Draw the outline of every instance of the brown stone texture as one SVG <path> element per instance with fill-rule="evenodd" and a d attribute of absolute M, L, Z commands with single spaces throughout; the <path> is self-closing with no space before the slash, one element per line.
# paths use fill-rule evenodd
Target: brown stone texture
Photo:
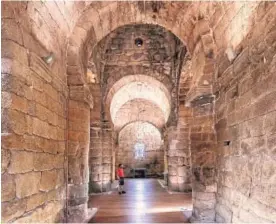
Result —
<path fill-rule="evenodd" d="M 1 201 L 6 202 L 4 201 L 9 201 L 15 198 L 16 194 L 16 189 L 15 182 L 14 178 L 16 177 L 14 175 L 10 175 L 6 173 L 2 175 L 1 176 L 1 189 L 2 187 Z"/>
<path fill-rule="evenodd" d="M 90 133 L 89 122 L 90 124 L 90 107 L 87 101 L 83 98 L 84 86 L 81 88 L 74 88 L 74 87 L 70 90 L 70 94 L 75 93 L 74 97 L 69 102 L 69 111 L 68 116 L 69 120 L 68 141 L 68 185 L 69 183 L 68 192 L 69 192 L 68 199 L 69 203 L 68 214 L 69 212 L 68 220 L 71 222 L 76 218 L 73 212 L 76 208 L 81 205 L 87 208 L 88 194 L 88 188 L 89 174 L 88 165 Z M 46 190 L 54 189 L 53 188 L 55 180 L 54 176 L 58 173 L 45 173 L 45 179 L 44 186 L 40 186 Z M 80 220 L 86 217 L 86 210 L 81 210 L 77 216 Z M 49 185 L 49 181 L 53 181 L 53 183 Z"/>
<path fill-rule="evenodd" d="M 96 67 L 101 66 L 97 69 L 103 70 L 104 82 L 103 90 L 107 98 L 107 111 L 110 107 L 111 118 L 116 128 L 120 129 L 129 123 L 139 120 L 149 121 L 159 127 L 163 127 L 169 118 L 174 121 L 177 91 L 176 84 L 177 71 L 173 69 L 180 60 L 179 52 L 185 52 L 184 47 L 177 37 L 163 28 L 158 26 L 148 25 L 127 25 L 114 31 L 98 43 L 94 52 L 95 56 L 105 61 L 104 67 L 95 63 Z M 143 42 L 141 46 L 137 46 L 135 42 L 137 38 L 141 38 Z M 158 95 L 154 100 L 152 96 L 154 93 Z M 146 102 L 140 102 L 143 98 Z M 160 108 L 163 113 L 160 113 Z"/>
<path fill-rule="evenodd" d="M 39 172 L 32 172 L 24 174 L 18 175 L 17 175 L 15 180 L 16 184 L 16 196 L 19 198 L 23 198 L 27 196 L 29 196 L 33 194 L 38 193 L 39 189 L 39 185 L 41 178 L 41 173 Z"/>
<path fill-rule="evenodd" d="M 46 171 L 42 172 L 41 177 L 40 185 L 39 189 L 42 191 L 46 191 L 46 192 L 55 188 L 57 184 L 56 181 L 57 183 L 57 171 L 55 170 L 51 171 Z"/>
<path fill-rule="evenodd" d="M 27 199 L 27 205 L 26 210 L 28 211 L 32 210 L 37 207 L 43 204 L 47 199 L 47 195 L 44 193 L 40 193 L 33 195 Z"/>
<path fill-rule="evenodd" d="M 2 6 L 2 47 L 1 62 L 2 102 L 1 106 L 2 110 L 2 213 L 2 221 L 7 222 L 12 222 L 21 217 L 26 213 L 36 211 L 37 207 L 48 202 L 47 197 L 34 197 L 40 195 L 41 171 L 46 170 L 61 169 L 64 174 L 64 160 L 65 135 L 66 121 L 65 115 L 67 89 L 64 58 L 64 50 L 65 45 L 61 42 L 62 36 L 54 34 L 57 29 L 53 23 L 45 22 L 50 18 L 50 13 L 45 10 L 47 6 L 33 3 L 27 7 L 25 2 L 4 2 Z M 57 198 L 56 202 L 61 208 L 49 208 L 48 217 L 56 218 L 63 206 L 62 198 Z M 53 51 L 56 57 L 55 63 L 47 65 L 41 58 Z M 32 222 L 42 222 L 42 216 L 33 217 Z M 65 187 L 64 183 L 58 187 Z M 50 23 L 52 27 L 47 28 Z"/>
<path fill-rule="evenodd" d="M 133 169 L 138 168 L 146 168 L 148 177 L 157 175 L 162 177 L 164 169 L 164 151 L 162 147 L 162 139 L 160 131 L 154 126 L 148 123 L 144 123 L 140 121 L 132 123 L 124 127 L 121 131 L 118 138 L 118 147 L 116 150 L 116 168 L 119 164 L 123 164 L 125 167 L 125 173 L 126 177 L 134 177 Z M 137 147 L 140 144 L 142 144 L 143 150 L 143 157 L 136 157 L 140 155 L 136 155 Z"/>
<path fill-rule="evenodd" d="M 97 1 L 68 1 L 8 2 L 1 2 L 1 100 L 1 128 L 2 222 L 65 222 L 65 214 L 70 222 L 81 222 L 86 218 L 88 193 L 109 192 L 117 163 L 124 163 L 129 167 L 146 167 L 153 174 L 164 172 L 170 191 L 193 191 L 193 215 L 191 221 L 200 222 L 275 222 L 275 205 L 276 99 L 276 55 L 276 6 L 274 2 L 237 2 Z M 146 149 L 144 160 L 133 159 L 135 143 L 145 140 Z M 152 128 L 143 139 L 133 133 L 136 122 L 145 123 Z M 136 44 L 137 38 L 143 39 L 142 45 Z"/>
<path fill-rule="evenodd" d="M 178 191 L 187 192 L 191 191 L 191 155 L 190 151 L 189 130 L 186 124 L 180 122 L 181 117 L 184 118 L 184 115 L 179 118 L 177 127 L 173 126 L 168 128 L 166 141 L 167 143 L 167 150 L 166 154 L 168 162 L 168 185 L 170 190 L 174 191 Z M 181 108 L 182 111 L 186 109 Z M 185 108 L 188 110 L 190 108 Z"/>
<path fill-rule="evenodd" d="M 25 213 L 26 209 L 26 200 L 17 200 L 19 199 L 7 202 L 2 202 L 2 219 L 5 223 L 6 222 L 13 219 L 17 218 L 21 216 Z"/>
<path fill-rule="evenodd" d="M 23 173 L 28 172 L 33 170 L 34 164 L 34 153 L 30 152 L 20 151 L 12 151 L 11 154 L 11 161 L 8 172 L 11 173 Z"/>
<path fill-rule="evenodd" d="M 217 134 L 218 146 L 218 189 L 216 209 L 216 221 L 221 222 L 271 222 L 275 221 L 275 203 L 276 203 L 274 194 L 275 188 L 275 141 L 273 144 L 273 137 L 275 134 L 275 82 L 276 78 L 275 73 L 275 32 L 275 4 L 265 3 L 263 2 L 255 7 L 254 17 L 255 27 L 248 27 L 248 34 L 246 38 L 240 42 L 240 54 L 230 63 L 226 64 L 228 59 L 221 57 L 218 61 L 218 65 L 227 64 L 222 67 L 216 81 L 217 85 L 215 90 L 218 94 L 215 111 L 216 115 L 215 126 Z M 230 24 L 228 29 L 242 16 L 238 13 Z M 241 10 L 247 10 L 247 6 L 243 5 Z M 230 145 L 225 145 L 224 141 L 230 141 Z"/>

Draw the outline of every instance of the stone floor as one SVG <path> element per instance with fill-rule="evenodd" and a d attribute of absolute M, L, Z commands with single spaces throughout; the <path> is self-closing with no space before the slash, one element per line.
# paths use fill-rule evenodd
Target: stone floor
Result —
<path fill-rule="evenodd" d="M 125 184 L 125 189 L 127 193 L 124 195 L 119 195 L 115 191 L 110 194 L 104 195 L 94 195 L 90 197 L 89 203 L 89 207 L 94 207 L 98 208 L 98 212 L 90 222 L 91 223 L 129 223 L 127 222 L 136 223 L 179 223 L 188 222 L 188 215 L 192 208 L 192 203 L 191 194 L 176 193 L 172 194 L 168 193 L 165 188 L 162 188 L 157 179 L 126 179 Z"/>

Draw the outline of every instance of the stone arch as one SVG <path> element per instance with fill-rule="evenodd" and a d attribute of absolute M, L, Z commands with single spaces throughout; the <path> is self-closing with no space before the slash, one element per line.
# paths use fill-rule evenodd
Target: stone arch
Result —
<path fill-rule="evenodd" d="M 158 170 L 152 171 L 149 168 L 149 172 L 162 172 L 163 163 L 164 157 L 164 151 L 162 147 L 163 142 L 161 133 L 159 129 L 151 123 L 147 122 L 140 121 L 136 121 L 128 124 L 120 131 L 118 138 L 118 147 L 116 153 L 116 164 L 123 163 L 127 167 L 125 170 L 127 174 L 133 168 L 145 167 L 145 165 L 150 163 L 155 160 L 159 165 L 155 168 Z M 135 158 L 135 147 L 136 143 L 144 144 L 145 147 L 144 156 L 143 158 Z"/>
<path fill-rule="evenodd" d="M 123 105 L 128 101 L 139 98 L 141 99 L 145 99 L 156 103 L 160 108 L 164 114 L 166 121 L 168 120 L 170 113 L 170 102 L 164 93 L 155 87 L 156 86 L 147 85 L 147 83 L 133 82 L 124 86 L 117 91 L 114 95 L 111 102 L 110 109 L 111 119 L 114 121 L 116 114 L 121 107 Z M 157 97 L 159 96 L 160 98 Z"/>
<path fill-rule="evenodd" d="M 163 130 L 157 126 L 157 125 L 150 121 L 146 120 L 137 120 L 135 121 L 130 121 L 123 126 L 118 132 L 119 133 L 123 130 L 124 128 L 133 123 L 137 123 L 138 122 L 143 123 L 147 123 L 152 126 L 156 128 L 160 132 L 161 138 L 162 140 L 164 136 Z M 119 134 L 118 135 L 117 137 L 119 138 Z"/>
<path fill-rule="evenodd" d="M 141 134 L 141 139 L 149 137 L 146 135 L 148 134 L 147 131 L 149 131 L 153 130 L 155 134 L 158 134 L 159 139 L 160 137 L 160 142 L 162 138 L 162 134 L 158 128 L 153 124 L 149 122 L 139 121 L 134 121 L 136 122 L 131 122 L 124 126 L 122 130 L 119 133 L 118 139 L 119 138 L 126 133 L 123 132 L 130 131 L 137 137 L 139 137 L 139 134 Z M 140 132 L 142 133 L 137 133 Z M 134 130 L 133 128 L 134 126 Z"/>
<path fill-rule="evenodd" d="M 119 110 L 116 115 L 114 121 L 114 129 L 115 131 L 119 131 L 124 128 L 124 126 L 130 123 L 137 121 L 145 121 L 149 122 L 153 124 L 159 129 L 163 128 L 164 127 L 166 122 L 165 119 L 164 115 L 162 111 L 158 106 L 158 105 L 153 102 L 147 100 L 141 99 L 135 99 L 125 103 Z M 131 113 L 129 113 L 130 111 L 131 109 Z"/>
<path fill-rule="evenodd" d="M 63 190 L 48 194 L 44 205 L 39 204 L 31 211 L 26 210 L 26 202 L 34 197 L 38 190 L 26 187 L 21 189 L 14 181 L 15 176 L 28 184 L 35 180 L 43 179 L 49 175 L 55 178 L 56 172 L 46 173 L 44 165 L 53 162 L 56 164 L 46 169 L 60 168 L 65 158 L 64 172 L 60 170 L 58 181 L 64 186 L 63 173 L 66 173 L 67 143 L 73 145 L 69 147 L 73 156 L 76 148 L 78 158 L 83 157 L 82 149 L 87 150 L 87 142 L 83 145 L 78 143 L 87 140 L 89 127 L 89 107 L 88 103 L 91 99 L 84 84 L 85 80 L 86 61 L 96 43 L 110 31 L 121 25 L 132 23 L 144 23 L 159 24 L 173 31 L 188 47 L 191 56 L 196 56 L 198 52 L 208 56 L 210 51 L 204 47 L 203 38 L 196 35 L 197 23 L 206 18 L 213 30 L 206 32 L 205 41 L 209 43 L 209 35 L 214 31 L 215 42 L 220 49 L 218 61 L 217 91 L 219 95 L 215 110 L 217 116 L 215 129 L 209 120 L 199 117 L 193 120 L 194 126 L 188 130 L 194 132 L 189 136 L 194 143 L 199 142 L 197 151 L 206 151 L 207 145 L 200 143 L 207 140 L 211 142 L 217 137 L 212 134 L 214 130 L 218 130 L 219 149 L 213 150 L 222 155 L 222 159 L 218 160 L 221 170 L 230 165 L 243 164 L 247 161 L 226 158 L 230 152 L 223 147 L 224 140 L 236 140 L 238 129 L 243 138 L 252 125 L 261 127 L 262 131 L 271 136 L 265 136 L 269 153 L 273 152 L 273 141 L 271 123 L 274 119 L 273 107 L 267 108 L 268 102 L 273 101 L 274 76 L 267 73 L 274 73 L 275 31 L 275 4 L 262 2 L 250 3 L 213 3 L 197 2 L 189 3 L 139 1 L 141 2 L 47 2 L 40 2 L 2 3 L 4 40 L 3 63 L 2 74 L 7 85 L 3 85 L 5 101 L 4 118 L 7 126 L 2 141 L 4 153 L 19 159 L 5 158 L 4 170 L 17 169 L 4 174 L 9 181 L 3 181 L 7 189 L 12 191 L 11 201 L 4 202 L 4 221 L 54 221 L 57 215 L 63 208 L 64 203 L 55 203 L 63 199 Z M 248 214 L 257 211 L 248 207 L 240 207 L 244 212 L 236 215 L 234 207 L 228 210 L 223 198 L 217 197 L 219 202 L 216 208 L 216 221 L 249 221 Z M 71 180 L 81 183 L 84 179 L 86 164 L 77 164 L 74 177 L 69 181 L 72 188 L 68 202 L 70 207 L 86 201 L 83 193 L 87 189 L 72 185 Z M 205 199 L 212 198 L 214 207 L 216 187 L 210 185 L 203 192 L 205 185 L 201 184 L 195 196 L 197 218 L 204 222 L 206 211 L 202 207 L 207 204 Z M 78 120 L 71 131 L 84 131 L 84 136 L 71 132 L 69 142 L 67 138 L 66 118 L 68 93 L 67 82 L 70 87 L 71 109 L 69 115 L 71 122 Z M 270 203 L 265 197 L 271 199 L 271 192 L 268 184 L 258 181 L 258 188 L 264 189 L 263 195 L 257 195 L 261 202 Z M 15 165 L 20 163 L 19 158 L 35 159 L 27 169 L 34 174 L 21 174 L 27 170 L 20 169 Z M 56 58 L 51 68 L 41 58 L 48 55 L 52 50 Z M 195 87 L 211 77 L 204 71 L 205 75 L 195 78 Z M 233 173 L 221 173 L 223 181 L 233 182 L 231 178 Z M 199 178 L 205 172 L 211 174 L 214 170 L 207 168 L 196 171 Z M 225 192 L 221 185 L 218 191 L 224 195 L 237 196 L 230 191 Z M 188 101 L 193 102 L 197 91 L 190 91 Z M 242 182 L 239 188 L 244 190 L 248 183 L 255 184 L 252 179 L 247 182 Z M 270 163 L 265 163 L 266 179 L 274 177 L 268 176 Z M 206 161 L 206 157 L 201 155 L 194 159 L 200 163 Z M 95 18 L 91 23 L 82 16 L 86 14 Z M 11 206 L 19 209 L 10 217 Z M 68 65 L 68 80 L 66 80 L 66 60 L 70 61 Z M 207 59 L 203 69 L 208 71 L 209 63 Z M 272 216 L 263 217 L 262 209 L 261 221 L 267 218 L 273 220 Z M 199 108 L 193 112 L 199 115 L 203 112 Z M 246 67 L 250 70 L 249 74 L 242 74 Z M 206 122 L 205 130 L 197 128 Z M 39 104 L 47 108 L 41 113 Z M 245 144 L 251 141 L 237 138 Z M 227 47 L 233 48 L 227 54 L 225 51 Z M 65 48 L 69 41 L 70 49 Z M 235 200 L 229 197 L 230 204 Z M 238 148 L 233 144 L 233 150 Z M 26 192 L 22 196 L 22 189 Z M 223 112 L 227 110 L 227 116 Z"/>
<path fill-rule="evenodd" d="M 194 51 L 192 57 L 192 65 L 190 69 L 192 75 L 191 82 L 191 86 L 186 98 L 186 106 L 191 106 L 191 103 L 195 103 L 197 100 L 199 103 L 210 102 L 213 100 L 213 96 L 212 86 L 215 70 L 215 59 L 217 52 L 212 31 L 209 25 L 209 21 L 205 19 L 201 19 L 195 24 L 194 33 L 194 40 L 195 44 Z"/>
<path fill-rule="evenodd" d="M 144 2 L 144 4 L 137 2 L 127 2 L 123 3 L 119 2 L 113 2 L 102 7 L 100 5 L 91 3 L 84 12 L 77 22 L 69 41 L 68 50 L 68 57 L 70 61 L 74 61 L 73 65 L 67 64 L 68 81 L 68 85 L 80 85 L 86 82 L 86 66 L 91 53 L 96 45 L 101 40 L 111 32 L 119 27 L 129 24 L 155 24 L 161 26 L 170 31 L 184 43 L 190 55 L 193 55 L 196 43 L 193 31 L 195 24 L 201 16 L 203 14 L 209 14 L 208 8 L 208 4 L 188 4 L 180 7 L 177 3 L 162 3 L 157 10 L 160 14 L 154 12 L 150 2 Z M 186 10 L 184 14 L 182 10 Z M 117 21 L 114 23 L 110 21 Z M 173 115 L 176 116 L 177 112 Z M 172 120 L 175 120 L 173 116 Z"/>
<path fill-rule="evenodd" d="M 68 56 L 67 72 L 69 76 L 76 74 L 81 77 L 72 77 L 68 79 L 68 83 L 82 83 L 85 78 L 84 76 L 85 72 L 85 66 L 86 62 L 81 59 L 87 60 L 90 53 L 96 44 L 109 33 L 121 26 L 129 24 L 157 24 L 172 32 L 175 35 L 188 47 L 188 51 L 193 52 L 193 41 L 189 41 L 190 35 L 188 34 L 192 33 L 194 17 L 195 19 L 199 13 L 195 13 L 198 6 L 189 7 L 189 3 L 185 6 L 188 10 L 186 14 L 180 13 L 182 10 L 169 10 L 167 9 L 173 7 L 177 8 L 177 3 L 170 4 L 166 3 L 162 9 L 164 13 L 160 18 L 150 11 L 149 7 L 146 7 L 144 12 L 138 5 L 141 3 L 133 2 L 124 2 L 124 5 L 120 2 L 113 2 L 102 8 L 101 8 L 96 4 L 91 3 L 77 21 L 76 25 L 72 32 L 72 34 L 69 39 L 67 58 Z M 209 6 L 203 4 L 202 11 Z M 110 22 L 112 18 L 112 21 L 117 21 L 114 23 Z M 178 14 L 182 14 L 179 16 L 175 16 Z"/>
<path fill-rule="evenodd" d="M 88 59 L 95 45 L 108 34 L 119 27 L 129 24 L 155 24 L 161 26 L 170 31 L 184 43 L 189 53 L 192 54 L 194 47 L 194 43 L 192 31 L 193 30 L 195 21 L 200 13 L 196 10 L 203 11 L 208 8 L 207 4 L 202 4 L 200 7 L 199 4 L 180 6 L 176 3 L 164 3 L 158 11 L 162 12 L 160 16 L 152 11 L 151 3 L 145 3 L 144 7 L 142 3 L 136 2 L 113 2 L 102 7 L 95 3 L 96 4 L 91 3 L 84 12 L 77 22 L 75 27 L 69 40 L 68 49 L 68 59 L 74 62 L 73 64 L 67 63 L 68 85 L 79 85 L 85 83 L 86 77 L 86 66 Z M 186 9 L 187 13 L 182 12 Z M 117 21 L 114 23 L 110 21 Z"/>
<path fill-rule="evenodd" d="M 171 104 L 170 106 L 171 98 L 169 92 L 165 86 L 160 82 L 149 76 L 143 75 L 135 75 L 133 76 L 126 76 L 122 78 L 113 85 L 108 94 L 106 100 L 107 109 L 110 113 L 110 117 L 113 121 L 116 114 L 120 107 L 128 101 L 133 99 L 138 98 L 149 100 L 156 103 L 161 109 L 164 115 L 165 120 L 169 119 Z M 137 93 L 133 92 L 133 87 L 138 89 L 140 84 L 145 84 L 146 86 L 140 88 L 150 91 L 147 93 L 152 93 L 151 95 L 147 96 L 141 92 L 137 91 Z M 159 93 L 159 96 L 163 96 L 164 102 L 166 102 L 164 106 L 162 103 L 162 98 L 157 97 Z M 126 96 L 123 102 L 122 99 L 118 94 Z M 120 99 L 119 105 L 116 105 L 117 101 L 116 98 Z M 126 95 L 128 93 L 131 95 Z M 135 95 L 132 94 L 139 94 Z"/>

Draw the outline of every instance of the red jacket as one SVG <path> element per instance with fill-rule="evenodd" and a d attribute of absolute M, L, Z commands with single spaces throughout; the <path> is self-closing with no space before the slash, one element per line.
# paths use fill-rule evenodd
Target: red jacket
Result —
<path fill-rule="evenodd" d="M 124 177 L 124 172 L 123 168 L 118 168 L 117 171 L 117 176 L 122 177 Z"/>

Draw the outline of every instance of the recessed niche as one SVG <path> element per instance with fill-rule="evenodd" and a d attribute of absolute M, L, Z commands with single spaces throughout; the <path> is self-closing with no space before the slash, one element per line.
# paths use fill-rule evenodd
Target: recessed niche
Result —
<path fill-rule="evenodd" d="M 231 142 L 232 141 L 227 140 L 229 141 L 224 141 L 224 146 L 229 146 Z"/>

